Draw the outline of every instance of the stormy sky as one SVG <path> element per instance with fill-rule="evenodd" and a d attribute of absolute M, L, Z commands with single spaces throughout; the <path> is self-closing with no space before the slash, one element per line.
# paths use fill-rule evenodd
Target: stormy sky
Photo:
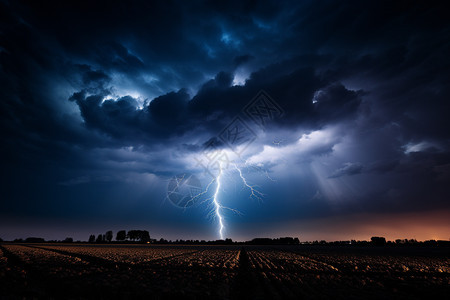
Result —
<path fill-rule="evenodd" d="M 218 160 L 222 170 L 218 201 L 229 209 L 223 209 L 225 236 L 238 240 L 260 237 L 297 236 L 302 240 L 368 239 L 375 234 L 389 238 L 448 239 L 450 235 L 450 103 L 450 26 L 447 8 L 431 1 L 167 1 L 47 2 L 43 4 L 32 1 L 1 1 L 0 54 L 1 173 L 0 237 L 4 239 L 32 236 L 60 239 L 70 236 L 82 240 L 107 230 L 147 229 L 154 238 L 218 239 L 218 221 L 215 217 L 211 201 L 217 185 Z M 176 204 L 168 191 L 172 181 L 183 176 L 196 179 L 203 194 L 185 207 Z M 254 197 L 245 183 L 256 189 L 260 197 Z"/>

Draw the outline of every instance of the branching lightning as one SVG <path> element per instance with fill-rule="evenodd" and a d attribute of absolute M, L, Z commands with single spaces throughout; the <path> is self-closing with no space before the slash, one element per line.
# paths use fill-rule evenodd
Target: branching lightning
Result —
<path fill-rule="evenodd" d="M 213 179 L 213 180 L 209 182 L 209 183 L 205 189 L 205 190 L 198 194 L 192 197 L 186 204 L 186 206 L 192 202 L 195 202 L 196 199 L 199 199 L 208 192 L 210 187 L 216 180 L 216 178 Z M 211 200 L 211 197 L 201 202 L 202 203 L 206 202 L 207 201 Z"/>
<path fill-rule="evenodd" d="M 194 196 L 190 201 L 194 201 L 204 195 L 208 193 L 212 184 L 216 182 L 216 186 L 214 194 L 210 197 L 202 201 L 201 203 L 208 202 L 212 205 L 212 209 L 210 213 L 214 218 L 218 220 L 219 226 L 219 233 L 220 239 L 223 239 L 223 234 L 225 227 L 224 222 L 224 218 L 222 215 L 222 210 L 226 209 L 231 211 L 237 214 L 241 214 L 240 212 L 234 209 L 226 207 L 221 204 L 218 199 L 221 187 L 221 183 L 223 171 L 222 165 L 219 163 L 219 173 L 216 177 L 211 180 L 207 186 L 204 191 Z"/>
<path fill-rule="evenodd" d="M 239 175 L 243 182 L 245 186 L 249 189 L 251 193 L 250 198 L 253 198 L 261 202 L 264 195 L 257 189 L 259 187 L 256 185 L 251 185 L 248 183 L 241 170 L 235 163 L 234 166 L 237 171 L 238 171 Z"/>
<path fill-rule="evenodd" d="M 206 195 L 210 195 L 211 188 L 215 183 L 215 189 L 213 195 L 201 201 L 200 204 L 204 203 L 208 203 L 208 207 L 210 208 L 209 216 L 218 221 L 218 232 L 220 239 L 224 239 L 225 226 L 225 222 L 223 214 L 223 210 L 228 210 L 238 215 L 242 215 L 242 213 L 235 209 L 222 205 L 219 198 L 223 187 L 222 182 L 224 180 L 225 170 L 220 162 L 218 165 L 218 175 L 211 180 L 202 192 L 192 197 L 186 204 L 186 206 Z M 264 194 L 260 191 L 258 186 L 250 184 L 239 166 L 233 163 L 234 169 L 239 173 L 239 177 L 242 181 L 244 188 L 248 188 L 250 192 L 249 198 L 261 201 L 263 200 Z M 260 168 L 252 165 L 257 171 L 263 172 L 271 181 L 275 181 L 269 177 L 268 173 Z M 245 162 L 246 167 L 250 167 L 250 165 Z"/>

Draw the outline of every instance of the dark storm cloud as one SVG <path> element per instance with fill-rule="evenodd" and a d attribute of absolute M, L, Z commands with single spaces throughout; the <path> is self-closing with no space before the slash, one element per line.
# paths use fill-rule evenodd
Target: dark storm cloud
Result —
<path fill-rule="evenodd" d="M 105 198 L 95 204 L 87 201 L 124 179 L 111 173 L 124 172 L 134 182 L 139 174 L 169 174 L 187 167 L 179 159 L 199 151 L 239 114 L 260 90 L 265 90 L 284 110 L 284 118 L 276 119 L 254 143 L 255 156 L 275 170 L 281 160 L 290 161 L 293 168 L 306 169 L 302 164 L 336 158 L 323 176 L 325 181 L 353 180 L 368 191 L 361 199 L 362 206 L 373 211 L 393 208 L 426 209 L 446 206 L 444 199 L 448 196 L 443 179 L 448 178 L 449 152 L 449 127 L 450 29 L 443 4 L 410 1 L 406 2 L 360 1 L 317 3 L 313 1 L 297 2 L 255 1 L 176 3 L 162 1 L 102 2 L 86 4 L 78 2 L 36 3 L 31 1 L 2 2 L 1 7 L 0 74 L 1 82 L 2 182 L 5 192 L 5 213 L 19 213 L 21 207 L 27 207 L 26 214 L 71 214 L 58 199 L 66 197 L 75 204 L 81 197 L 81 205 L 94 211 L 109 202 Z M 321 191 L 321 203 L 309 203 L 304 214 L 319 215 L 331 194 Z M 296 211 L 287 205 L 272 209 L 281 216 Z M 69 194 L 73 186 L 83 186 L 75 196 Z M 106 193 L 117 201 L 119 189 Z M 315 191 L 306 191 L 302 198 L 313 198 Z M 275 147 L 272 137 L 286 138 Z M 275 164 L 277 152 L 285 154 Z M 30 188 L 21 190 L 21 182 Z"/>
<path fill-rule="evenodd" d="M 370 172 L 381 173 L 381 174 L 384 173 L 391 171 L 398 166 L 399 162 L 400 161 L 394 160 L 385 160 L 383 161 L 378 161 L 371 163 L 372 164 L 368 167 L 368 171 Z"/>
<path fill-rule="evenodd" d="M 247 54 L 245 55 L 236 56 L 234 59 L 234 62 L 236 67 L 240 66 L 248 62 L 254 58 L 252 55 Z"/>
<path fill-rule="evenodd" d="M 316 109 L 321 116 L 325 122 L 329 122 L 342 119 L 348 118 L 351 114 L 356 112 L 360 104 L 361 100 L 360 96 L 361 92 L 355 92 L 347 90 L 342 84 L 334 84 L 316 92 L 313 99 L 314 104 L 316 104 Z"/>
<path fill-rule="evenodd" d="M 359 163 L 355 163 L 347 162 L 340 168 L 334 171 L 329 177 L 330 178 L 337 178 L 343 176 L 349 176 L 359 174 L 362 172 L 363 168 L 363 166 Z"/>
<path fill-rule="evenodd" d="M 276 95 L 276 102 L 287 111 L 282 121 L 286 126 L 305 125 L 311 127 L 316 127 L 348 119 L 354 117 L 361 101 L 361 92 L 347 90 L 342 84 L 323 80 L 314 75 L 312 69 L 302 69 L 286 74 L 282 71 L 277 70 L 278 66 L 270 66 L 266 69 L 253 73 L 244 86 L 231 86 L 234 75 L 221 71 L 212 79 L 203 84 L 195 96 L 191 98 L 184 89 L 157 97 L 150 101 L 148 105 L 142 109 L 138 109 L 138 104 L 135 99 L 122 97 L 103 100 L 109 96 L 109 90 L 103 86 L 104 78 L 101 76 L 101 83 L 97 94 L 86 96 L 85 92 L 76 92 L 69 98 L 78 104 L 86 125 L 100 130 L 115 137 L 126 139 L 138 135 L 142 140 L 142 136 L 146 131 L 149 136 L 158 136 L 162 139 L 181 134 L 188 130 L 194 130 L 197 126 L 208 131 L 213 134 L 239 113 L 258 91 L 264 88 L 272 95 Z"/>

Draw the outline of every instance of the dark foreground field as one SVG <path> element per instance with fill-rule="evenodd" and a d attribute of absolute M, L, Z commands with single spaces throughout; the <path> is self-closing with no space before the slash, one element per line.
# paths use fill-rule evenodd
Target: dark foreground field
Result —
<path fill-rule="evenodd" d="M 0 248 L 0 295 L 1 299 L 30 298 L 168 298 L 252 299 L 323 298 L 344 299 L 377 298 L 430 299 L 434 297 L 447 298 L 450 293 L 450 262 L 448 248 L 366 248 L 306 246 L 188 246 L 106 245 L 2 244 Z"/>

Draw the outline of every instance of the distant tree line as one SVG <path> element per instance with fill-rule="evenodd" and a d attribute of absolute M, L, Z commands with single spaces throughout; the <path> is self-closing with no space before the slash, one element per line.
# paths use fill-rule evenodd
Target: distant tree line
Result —
<path fill-rule="evenodd" d="M 300 244 L 311 245 L 326 245 L 341 246 L 345 245 L 360 246 L 396 246 L 394 247 L 401 246 L 441 246 L 450 247 L 450 241 L 444 240 L 436 240 L 418 241 L 415 239 L 397 239 L 394 241 L 388 241 L 383 237 L 373 236 L 370 241 L 364 241 L 366 240 L 360 241 L 355 240 L 337 241 L 329 242 L 322 240 L 321 241 L 303 242 Z"/>
<path fill-rule="evenodd" d="M 47 241 L 43 238 L 35 237 L 29 237 L 25 239 L 17 239 L 13 240 L 13 242 L 20 243 L 43 243 L 48 242 L 55 243 L 59 242 L 60 243 L 74 243 L 73 238 L 69 237 L 68 237 L 63 240 L 51 240 Z M 79 242 L 81 241 L 76 241 Z"/>
<path fill-rule="evenodd" d="M 297 238 L 287 237 L 283 237 L 279 238 L 273 238 L 275 239 L 269 238 L 257 238 L 250 240 L 252 241 L 245 242 L 246 244 L 265 245 L 299 245 L 300 243 L 299 239 L 296 237 Z"/>
<path fill-rule="evenodd" d="M 115 241 L 121 243 L 134 243 L 171 244 L 214 245 L 304 245 L 335 246 L 375 246 L 398 247 L 414 246 L 437 247 L 450 247 L 450 241 L 446 240 L 436 240 L 418 241 L 415 239 L 397 239 L 394 241 L 388 241 L 383 237 L 373 236 L 370 241 L 365 241 L 349 240 L 328 242 L 324 240 L 308 241 L 300 242 L 298 238 L 289 237 L 273 238 L 256 238 L 249 241 L 240 242 L 232 241 L 232 239 L 205 241 L 207 240 L 188 240 L 178 239 L 173 241 L 162 238 L 158 240 L 150 238 L 149 232 L 145 230 L 129 230 L 128 232 L 124 230 L 116 232 Z M 55 240 L 45 241 L 44 238 L 34 237 L 29 237 L 25 239 L 16 239 L 12 242 L 21 243 L 74 243 L 73 238 L 68 237 L 63 240 Z M 90 235 L 88 243 L 112 243 L 114 236 L 113 231 L 108 231 L 104 234 Z M 0 242 L 4 242 L 1 238 Z M 81 243 L 79 240 L 77 243 Z"/>
<path fill-rule="evenodd" d="M 151 241 L 150 235 L 147 230 L 129 230 L 127 233 L 125 230 L 121 230 L 116 233 L 115 240 L 119 242 L 129 241 L 134 242 L 139 242 L 146 243 Z M 88 242 L 91 243 L 103 243 L 112 242 L 113 238 L 113 231 L 108 231 L 104 234 L 98 234 L 97 237 L 94 235 L 90 235 Z"/>
<path fill-rule="evenodd" d="M 232 239 L 228 238 L 224 240 L 214 240 L 210 241 L 202 240 L 190 240 L 178 239 L 173 241 L 171 240 L 167 240 L 163 238 L 159 239 L 161 240 L 151 240 L 151 243 L 158 244 L 172 244 L 193 245 L 228 245 L 235 244 L 238 242 L 233 242 Z"/>
<path fill-rule="evenodd" d="M 174 241 L 161 238 L 160 240 L 152 240 L 152 243 L 159 244 L 189 244 L 212 245 L 228 245 L 237 244 L 241 245 L 245 244 L 264 245 L 296 245 L 300 244 L 299 238 L 285 237 L 277 238 L 273 239 L 269 238 L 256 238 L 250 241 L 240 242 L 233 241 L 232 239 L 228 238 L 224 240 L 215 240 L 211 241 L 199 240 L 188 240 L 178 239 Z"/>

